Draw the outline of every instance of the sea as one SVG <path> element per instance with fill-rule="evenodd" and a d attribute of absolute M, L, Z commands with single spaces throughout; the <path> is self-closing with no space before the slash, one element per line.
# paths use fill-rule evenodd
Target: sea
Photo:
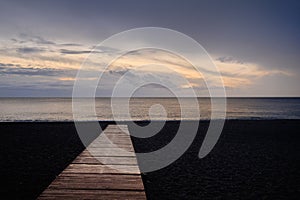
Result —
<path fill-rule="evenodd" d="M 190 101 L 196 101 L 188 98 L 179 100 L 175 98 L 132 98 L 129 100 L 120 98 L 117 110 L 117 117 L 112 111 L 111 98 L 96 98 L 94 109 L 96 114 L 92 115 L 84 109 L 84 102 L 83 105 L 83 111 L 79 117 L 80 121 L 99 120 L 97 121 L 125 120 L 179 120 L 207 120 L 211 119 L 211 102 L 210 98 L 200 98 L 196 99 L 197 103 L 197 107 Z M 72 98 L 0 98 L 0 122 L 26 122 L 35 121 L 39 122 L 58 121 L 74 121 L 72 105 Z M 226 119 L 236 119 L 240 120 L 249 119 L 253 120 L 268 119 L 300 119 L 300 98 L 226 98 L 226 108 L 222 107 L 226 112 Z M 200 115 L 194 113 L 198 110 L 200 111 Z M 185 114 L 181 114 L 184 106 Z M 125 101 L 129 102 L 127 105 Z M 78 120 L 78 114 L 76 119 Z"/>

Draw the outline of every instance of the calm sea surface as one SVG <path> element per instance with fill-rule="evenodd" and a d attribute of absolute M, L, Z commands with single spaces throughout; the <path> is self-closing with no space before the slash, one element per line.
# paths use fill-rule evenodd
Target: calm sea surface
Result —
<path fill-rule="evenodd" d="M 72 106 L 72 98 L 0 98 L 0 121 L 73 121 Z M 226 116 L 227 119 L 300 119 L 300 98 L 228 98 Z M 167 98 L 132 98 L 129 103 L 130 117 L 125 114 L 126 109 L 121 106 L 118 108 L 119 116 L 119 120 L 150 120 L 149 111 L 150 110 L 151 119 L 159 120 L 162 119 L 172 120 L 185 119 L 199 119 L 195 113 L 195 108 L 189 103 L 190 99 L 183 99 L 184 105 L 180 106 L 177 99 Z M 95 104 L 97 119 L 100 120 L 114 120 L 111 109 L 111 101 L 107 98 L 97 98 Z M 201 114 L 201 119 L 210 119 L 210 99 L 206 98 L 199 98 L 198 101 Z M 83 104 L 82 112 L 80 118 L 83 120 L 93 120 L 92 116 L 86 112 Z M 185 107 L 188 112 L 183 115 L 182 116 L 180 107 Z M 119 105 L 123 105 L 122 98 L 119 103 Z M 163 106 L 164 110 L 161 109 Z"/>

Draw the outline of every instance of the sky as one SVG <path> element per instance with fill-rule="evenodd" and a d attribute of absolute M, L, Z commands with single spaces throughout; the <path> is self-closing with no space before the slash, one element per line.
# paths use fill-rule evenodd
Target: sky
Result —
<path fill-rule="evenodd" d="M 0 0 L 0 97 L 71 97 L 75 78 L 79 68 L 91 51 L 99 43 L 113 35 L 130 29 L 144 27 L 162 27 L 182 32 L 197 41 L 207 52 L 221 73 L 227 96 L 268 96 L 300 96 L 300 11 L 300 1 L 233 1 L 229 0 L 219 1 L 214 0 L 206 1 L 130 1 L 102 1 L 98 0 L 80 1 L 76 0 L 68 1 L 57 0 L 45 1 L 29 1 Z M 189 88 L 194 88 L 199 96 L 206 95 L 204 78 L 195 72 L 189 62 L 178 56 L 159 50 L 150 49 L 129 53 L 112 64 L 110 68 L 104 72 L 105 77 L 100 82 L 97 92 L 97 96 L 110 96 L 116 82 L 126 74 L 129 84 L 136 80 L 157 79 L 166 81 L 175 89 L 184 93 Z M 139 92 L 142 96 L 167 94 L 165 89 L 156 85 L 150 85 Z M 99 68 L 87 68 L 86 71 L 102 70 L 101 59 L 106 59 L 113 49 L 108 48 L 94 49 L 101 60 L 95 63 Z M 144 67 L 139 66 L 151 62 L 152 66 Z M 214 80 L 214 76 L 210 75 L 209 79 Z M 209 67 L 202 70 L 210 71 Z M 167 68 L 159 67 L 164 64 Z"/>

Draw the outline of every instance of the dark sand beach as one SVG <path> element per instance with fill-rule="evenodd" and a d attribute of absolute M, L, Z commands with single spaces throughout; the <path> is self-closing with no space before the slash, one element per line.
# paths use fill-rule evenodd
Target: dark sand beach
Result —
<path fill-rule="evenodd" d="M 36 199 L 39 195 L 55 178 L 62 171 L 85 149 L 77 134 L 74 123 L 70 122 L 40 122 L 36 123 L 28 122 L 13 122 L 11 123 L 0 123 L 1 142 L 0 161 L 1 159 L 0 172 L 1 181 L 0 196 L 4 199 Z M 103 129 L 107 124 L 101 123 Z"/>
<path fill-rule="evenodd" d="M 184 155 L 168 167 L 154 172 L 143 174 L 143 179 L 148 199 L 298 199 L 300 194 L 300 148 L 299 141 L 300 120 L 227 120 L 221 137 L 212 152 L 202 160 L 197 157 L 204 135 L 208 126 L 208 121 L 201 122 L 198 133 L 192 145 Z M 35 199 L 54 179 L 84 148 L 77 135 L 73 122 L 63 122 L 35 123 L 31 122 L 25 123 L 11 122 L 13 123 L 0 123 L 1 142 L 0 161 L 1 159 L 0 169 L 1 185 L 0 194 L 3 199 Z M 148 139 L 132 138 L 136 152 L 146 152 L 157 149 L 165 145 L 174 137 L 179 123 L 173 120 L 167 123 L 160 133 Z M 105 128 L 106 123 L 100 123 Z"/>

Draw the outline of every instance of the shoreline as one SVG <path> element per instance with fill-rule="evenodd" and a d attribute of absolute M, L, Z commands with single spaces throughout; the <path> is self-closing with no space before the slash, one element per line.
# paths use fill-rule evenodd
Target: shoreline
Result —
<path fill-rule="evenodd" d="M 135 122 L 138 123 L 148 123 L 152 121 L 155 122 L 160 122 L 164 120 L 126 120 L 122 121 L 106 120 L 99 120 L 97 121 L 78 121 L 78 123 L 88 123 L 95 122 L 112 124 L 121 123 Z M 225 122 L 230 121 L 300 121 L 300 119 L 294 118 L 289 119 L 269 118 L 259 118 L 253 117 L 255 118 L 248 118 L 242 119 L 244 118 L 238 119 L 226 119 L 224 120 Z M 0 121 L 0 124 L 11 123 L 30 123 L 28 124 L 35 123 L 59 123 L 57 124 L 64 123 L 74 123 L 74 121 L 40 121 L 36 120 L 38 121 Z M 204 119 L 198 120 L 194 119 L 196 120 L 165 120 L 165 122 L 179 122 L 183 121 L 188 122 L 193 122 L 198 121 L 206 123 L 213 120 L 223 120 L 221 119 Z"/>

